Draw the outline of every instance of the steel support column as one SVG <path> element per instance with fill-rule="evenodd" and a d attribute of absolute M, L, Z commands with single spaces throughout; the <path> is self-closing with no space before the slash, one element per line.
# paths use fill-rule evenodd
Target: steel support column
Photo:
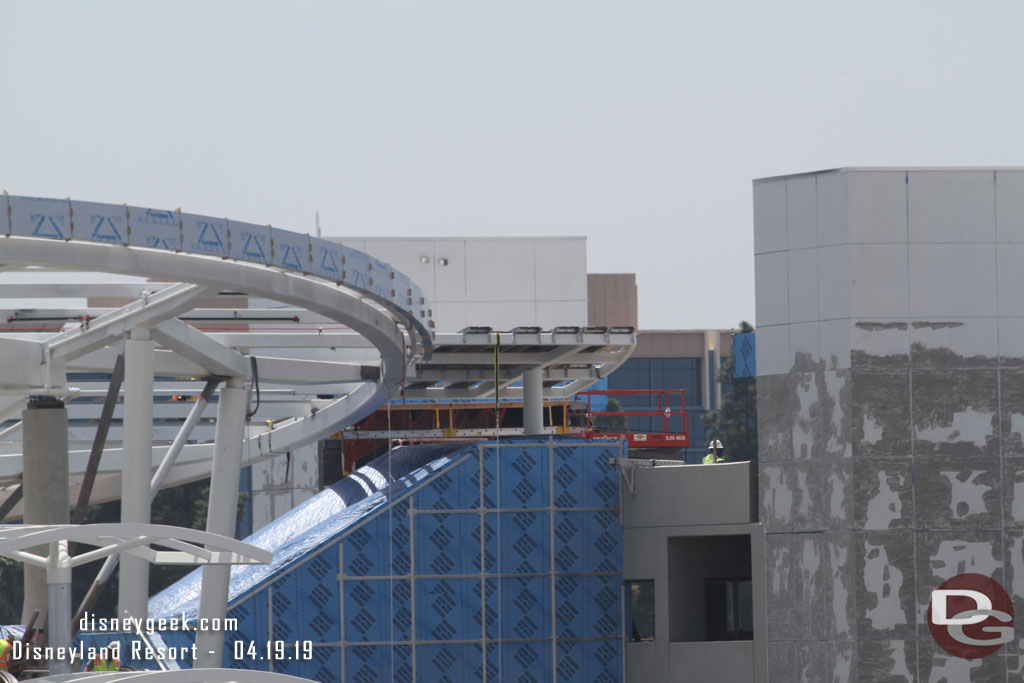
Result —
<path fill-rule="evenodd" d="M 234 538 L 236 520 L 242 445 L 248 397 L 241 380 L 234 379 L 227 382 L 220 392 L 206 531 Z M 229 590 L 230 566 L 205 566 L 202 570 L 202 581 L 199 610 L 200 619 L 223 621 L 226 615 Z M 205 630 L 196 634 L 197 651 L 196 668 L 216 668 L 222 665 L 225 631 Z"/>
<path fill-rule="evenodd" d="M 48 566 L 45 570 L 47 579 L 49 600 L 47 628 L 49 639 L 49 645 L 55 648 L 69 648 L 72 644 L 72 599 L 71 588 L 72 574 L 67 539 L 51 543 Z M 54 657 L 50 659 L 49 674 L 73 673 L 72 663 L 69 657 Z"/>
<path fill-rule="evenodd" d="M 50 398 L 38 398 L 30 401 L 23 415 L 23 453 L 24 523 L 29 524 L 65 524 L 69 523 L 70 505 L 68 482 L 68 451 L 67 412 L 62 401 Z M 21 623 L 27 623 L 35 609 L 47 615 L 48 602 L 46 569 L 26 565 L 24 569 L 24 598 Z M 38 548 L 38 554 L 46 556 L 46 548 Z"/>
<path fill-rule="evenodd" d="M 149 486 L 152 473 L 153 410 L 153 391 L 154 385 L 153 362 L 154 344 L 147 329 L 135 328 L 125 341 L 124 420 L 122 482 L 121 522 L 150 523 L 150 507 Z M 118 617 L 129 616 L 142 619 L 147 617 L 149 566 L 145 560 L 128 555 L 121 557 L 118 593 Z"/>
<path fill-rule="evenodd" d="M 523 371 L 523 422 L 525 435 L 537 435 L 543 433 L 543 372 L 540 366 Z"/>

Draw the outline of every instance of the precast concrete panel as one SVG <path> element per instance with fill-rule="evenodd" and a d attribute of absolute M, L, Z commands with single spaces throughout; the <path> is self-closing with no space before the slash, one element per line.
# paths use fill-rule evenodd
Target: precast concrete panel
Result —
<path fill-rule="evenodd" d="M 536 317 L 536 303 L 532 301 L 517 301 L 515 302 L 503 302 L 499 307 L 492 303 L 477 303 L 471 302 L 466 304 L 467 320 L 470 325 L 484 324 L 499 330 L 509 330 L 518 325 L 535 323 Z"/>
<path fill-rule="evenodd" d="M 999 244 L 996 255 L 998 272 L 997 286 L 998 312 L 999 316 L 1024 316 L 1024 257 L 1024 244 L 1015 244 Z"/>
<path fill-rule="evenodd" d="M 909 225 L 909 239 L 911 243 L 975 243 L 994 242 L 996 238 L 995 221 L 995 171 L 909 171 L 907 178 Z"/>
<path fill-rule="evenodd" d="M 444 302 L 430 302 L 434 312 L 435 319 L 443 322 L 445 331 L 458 331 L 463 329 L 469 324 L 469 320 L 467 310 L 467 304 L 463 302 L 448 303 Z"/>
<path fill-rule="evenodd" d="M 90 241 L 103 243 L 128 244 L 128 228 L 127 205 L 115 205 L 71 200 L 72 232 L 76 240 Z"/>
<path fill-rule="evenodd" d="M 227 218 L 221 219 L 187 213 L 180 214 L 184 249 L 194 253 L 202 253 L 224 257 L 230 256 L 230 233 Z"/>
<path fill-rule="evenodd" d="M 850 284 L 847 288 L 846 297 L 849 303 L 850 313 L 854 318 L 904 318 L 909 314 L 908 249 L 907 244 L 851 244 L 848 250 Z"/>
<path fill-rule="evenodd" d="M 852 170 L 844 174 L 847 184 L 847 211 L 850 243 L 906 243 L 908 234 L 907 211 L 907 173 L 902 171 L 862 171 Z"/>
<path fill-rule="evenodd" d="M 271 261 L 273 265 L 291 270 L 309 273 L 311 268 L 311 260 L 309 236 L 278 229 L 271 228 Z"/>
<path fill-rule="evenodd" d="M 810 175 L 788 179 L 786 186 L 787 247 L 790 251 L 816 247 L 818 242 L 817 229 L 817 176 Z"/>
<path fill-rule="evenodd" d="M 9 203 L 9 197 L 5 192 L 0 194 L 0 235 L 10 235 L 10 227 L 11 213 Z"/>
<path fill-rule="evenodd" d="M 831 245 L 817 248 L 817 280 L 820 320 L 831 320 L 850 317 L 850 288 L 851 284 L 850 269 L 850 249 L 844 245 Z"/>
<path fill-rule="evenodd" d="M 541 301 L 536 302 L 536 319 L 534 323 L 545 329 L 549 329 L 561 325 L 572 325 L 585 326 L 587 322 L 587 304 L 585 300 L 579 301 Z"/>
<path fill-rule="evenodd" d="M 132 246 L 136 246 L 173 251 L 180 251 L 182 247 L 182 240 L 180 215 L 177 210 L 167 210 L 133 206 L 127 206 L 129 232 L 128 243 Z"/>
<path fill-rule="evenodd" d="M 466 260 L 467 302 L 499 302 L 532 301 L 537 297 L 536 282 L 536 265 L 533 242 L 528 240 L 497 239 L 493 240 L 466 241 Z"/>
<path fill-rule="evenodd" d="M 806 249 L 792 250 L 788 251 L 788 275 L 789 281 L 788 304 L 788 322 L 793 323 L 802 323 L 816 321 L 821 319 L 819 308 L 819 274 L 818 261 L 819 251 L 816 247 Z"/>
<path fill-rule="evenodd" d="M 466 240 L 443 240 L 437 242 L 435 246 L 435 254 L 437 265 L 434 282 L 435 290 L 435 296 L 430 300 L 440 302 L 467 302 Z"/>
<path fill-rule="evenodd" d="M 756 362 L 759 376 L 774 375 L 789 372 L 792 367 L 792 362 L 789 355 L 790 344 L 789 339 L 789 328 L 787 324 L 758 327 L 757 332 L 759 336 L 756 351 Z M 768 343 L 762 343 L 766 338 Z"/>
<path fill-rule="evenodd" d="M 366 239 L 362 245 L 356 247 L 390 264 L 395 268 L 409 276 L 414 282 L 421 283 L 428 298 L 433 299 L 435 270 L 439 267 L 435 258 L 435 242 L 428 240 L 378 240 Z"/>
<path fill-rule="evenodd" d="M 820 321 L 795 322 L 794 277 L 802 257 L 790 257 L 785 278 L 758 253 L 758 291 L 758 425 L 761 522 L 765 525 L 769 681 L 811 680 L 986 681 L 1018 678 L 1024 667 L 1018 643 L 1007 644 L 999 654 L 973 661 L 948 656 L 932 639 L 925 616 L 932 590 L 954 575 L 973 572 L 993 578 L 1010 593 L 1016 610 L 1024 614 L 1024 464 L 1024 322 L 1024 306 L 1019 301 L 1017 226 L 1024 224 L 1024 180 L 1018 170 L 850 170 L 817 174 L 817 235 L 817 261 L 819 273 L 841 272 L 846 259 L 848 276 L 818 279 Z M 755 227 L 770 228 L 779 211 L 757 194 L 765 182 L 755 184 Z M 787 324 L 762 324 L 762 313 L 775 320 L 784 297 L 789 305 Z M 848 220 L 847 244 L 835 233 Z"/>
<path fill-rule="evenodd" d="M 755 291 L 757 323 L 759 328 L 763 326 L 785 324 L 789 322 L 789 257 L 786 251 L 755 254 L 755 273 L 756 287 Z"/>
<path fill-rule="evenodd" d="M 913 244 L 909 245 L 910 313 L 911 317 L 956 316 L 960 317 L 991 316 L 997 315 L 996 250 L 993 242 L 985 244 Z"/>
<path fill-rule="evenodd" d="M 995 204 L 996 240 L 1001 243 L 1024 242 L 1024 171 L 997 171 L 995 185 Z"/>
<path fill-rule="evenodd" d="M 787 189 L 785 179 L 756 182 L 753 187 L 754 215 L 754 237 L 755 255 L 771 252 L 783 251 L 787 249 L 788 237 L 787 214 Z"/>
<path fill-rule="evenodd" d="M 847 200 L 847 182 L 848 174 L 842 173 L 833 173 L 816 176 L 816 205 L 817 243 L 819 247 L 845 244 L 849 241 Z"/>
<path fill-rule="evenodd" d="M 538 239 L 534 241 L 534 261 L 536 265 L 536 289 L 538 300 L 581 301 L 585 303 L 587 299 L 586 258 L 586 239 L 577 239 Z M 560 324 L 573 324 L 566 321 Z"/>
<path fill-rule="evenodd" d="M 72 237 L 71 228 L 70 202 L 66 200 L 13 196 L 9 198 L 10 218 L 10 235 L 57 239 L 68 239 Z"/>
<path fill-rule="evenodd" d="M 264 225 L 259 225 L 238 221 L 228 220 L 228 229 L 232 236 L 230 243 L 230 256 L 236 259 L 267 265 L 272 265 L 271 252 L 271 227 Z"/>

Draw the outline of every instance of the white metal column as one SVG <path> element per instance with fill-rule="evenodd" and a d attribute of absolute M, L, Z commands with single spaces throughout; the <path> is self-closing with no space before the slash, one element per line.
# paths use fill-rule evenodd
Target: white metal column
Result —
<path fill-rule="evenodd" d="M 241 380 L 234 379 L 227 382 L 220 391 L 210 491 L 207 531 L 234 538 L 236 520 L 242 445 L 248 395 Z M 202 581 L 199 611 L 200 619 L 223 621 L 226 615 L 229 590 L 230 566 L 204 566 L 202 572 Z M 205 630 L 196 633 L 197 652 L 195 668 L 216 668 L 221 666 L 224 642 L 224 631 Z"/>
<path fill-rule="evenodd" d="M 121 522 L 150 522 L 150 507 L 149 486 L 152 473 L 153 407 L 154 376 L 153 369 L 154 344 L 148 329 L 135 328 L 125 341 L 124 423 L 122 480 Z M 149 566 L 145 560 L 123 554 L 120 564 L 118 596 L 118 617 L 147 618 Z"/>
<path fill-rule="evenodd" d="M 49 601 L 47 626 L 49 645 L 55 648 L 69 648 L 72 644 L 72 598 L 71 589 L 72 573 L 67 540 L 61 540 L 51 544 L 46 573 Z M 54 657 L 50 659 L 49 674 L 73 673 L 72 664 L 69 657 Z"/>
<path fill-rule="evenodd" d="M 23 456 L 24 522 L 28 524 L 67 524 L 69 520 L 70 503 L 68 485 L 68 452 L 67 411 L 62 401 L 54 398 L 39 398 L 31 400 L 23 415 Z M 44 616 L 48 610 L 48 594 L 46 569 L 25 565 L 25 572 L 22 623 L 27 623 L 36 608 Z M 39 554 L 46 555 L 45 549 L 39 549 Z"/>
<path fill-rule="evenodd" d="M 523 374 L 523 416 L 524 434 L 529 435 L 543 434 L 543 373 L 542 368 L 536 367 L 526 370 Z"/>

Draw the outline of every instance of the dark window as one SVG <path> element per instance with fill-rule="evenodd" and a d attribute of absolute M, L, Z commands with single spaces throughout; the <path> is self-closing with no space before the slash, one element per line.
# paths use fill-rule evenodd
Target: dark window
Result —
<path fill-rule="evenodd" d="M 631 625 L 630 638 L 632 642 L 654 641 L 655 635 L 655 613 L 654 580 L 635 580 L 625 582 L 630 610 L 630 621 Z"/>
<path fill-rule="evenodd" d="M 753 640 L 752 584 L 750 579 L 705 579 L 705 603 L 707 640 L 712 641 L 741 640 Z"/>

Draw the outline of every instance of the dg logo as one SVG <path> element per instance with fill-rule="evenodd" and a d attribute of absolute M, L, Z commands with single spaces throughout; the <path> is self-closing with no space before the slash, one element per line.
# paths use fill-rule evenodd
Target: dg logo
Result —
<path fill-rule="evenodd" d="M 1012 641 L 1014 637 L 1012 600 L 1002 586 L 991 578 L 979 574 L 965 573 L 948 579 L 932 592 L 927 615 L 928 625 L 934 639 L 941 648 L 951 655 L 966 659 L 978 659 L 994 653 L 1004 644 Z"/>

